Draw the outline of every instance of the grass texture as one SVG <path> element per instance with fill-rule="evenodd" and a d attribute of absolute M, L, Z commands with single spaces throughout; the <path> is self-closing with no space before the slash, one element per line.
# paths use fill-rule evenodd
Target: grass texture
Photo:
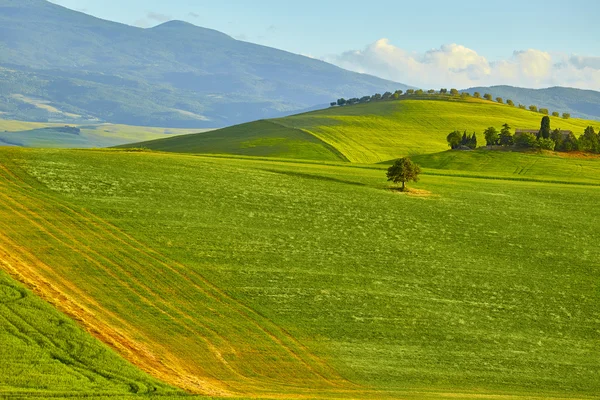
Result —
<path fill-rule="evenodd" d="M 119 151 L 26 150 L 0 149 L 2 189 L 0 196 L 1 249 L 19 256 L 23 266 L 8 273 L 31 287 L 48 281 L 38 289 L 40 296 L 79 321 L 80 326 L 115 349 L 125 359 L 164 382 L 203 395 L 278 398 L 491 398 L 495 396 L 519 398 L 591 398 L 600 391 L 599 247 L 597 185 L 549 183 L 542 180 L 562 180 L 559 157 L 548 157 L 545 168 L 528 172 L 529 181 L 484 178 L 497 170 L 470 177 L 433 175 L 468 169 L 455 160 L 451 170 L 428 169 L 410 195 L 390 190 L 381 166 L 363 167 L 344 163 L 314 164 L 301 162 Z M 595 166 L 581 170 L 582 179 L 594 180 Z M 472 175 L 481 163 L 474 155 Z"/>

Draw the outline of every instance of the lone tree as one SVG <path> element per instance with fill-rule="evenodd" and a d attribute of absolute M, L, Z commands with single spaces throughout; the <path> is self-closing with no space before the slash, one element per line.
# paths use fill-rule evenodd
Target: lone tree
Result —
<path fill-rule="evenodd" d="M 411 181 L 418 182 L 419 178 L 418 175 L 422 172 L 419 166 L 411 161 L 410 158 L 406 157 L 398 160 L 388 169 L 387 174 L 388 181 L 391 181 L 396 184 L 402 183 L 401 191 L 406 191 L 406 183 Z"/>
<path fill-rule="evenodd" d="M 541 123 L 541 127 L 537 137 L 546 139 L 550 138 L 551 132 L 551 122 L 549 117 L 545 115 L 542 119 Z"/>

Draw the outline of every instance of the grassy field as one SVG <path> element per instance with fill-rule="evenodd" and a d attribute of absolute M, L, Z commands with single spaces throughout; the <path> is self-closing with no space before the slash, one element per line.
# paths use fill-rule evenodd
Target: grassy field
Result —
<path fill-rule="evenodd" d="M 454 154 L 432 156 L 425 174 L 411 196 L 390 191 L 381 166 L 266 160 L 110 150 L 98 151 L 4 149 L 0 150 L 2 189 L 0 193 L 0 249 L 18 246 L 25 266 L 9 273 L 31 287 L 44 280 L 53 286 L 36 288 L 38 293 L 136 366 L 167 383 L 201 394 L 293 398 L 492 398 L 496 395 L 514 398 L 592 398 L 600 392 L 600 267 L 598 186 L 480 178 L 489 175 L 511 175 L 514 171 L 489 170 L 476 178 L 434 175 L 468 169 Z M 562 158 L 548 156 L 543 168 L 526 171 L 528 179 L 564 181 Z M 596 160 L 577 175 L 584 182 L 597 180 Z M 473 173 L 486 164 L 471 152 Z"/>
<path fill-rule="evenodd" d="M 112 124 L 70 125 L 79 127 L 82 131 L 78 135 L 61 132 L 58 128 L 64 127 L 64 124 L 27 122 L 7 120 L 0 119 L 0 145 L 5 146 L 55 148 L 80 148 L 109 147 L 138 141 L 159 139 L 179 135 L 196 133 L 207 130 L 191 129 L 179 129 L 148 127 L 142 127 Z"/>
<path fill-rule="evenodd" d="M 530 179 L 561 182 L 600 184 L 600 157 L 595 155 L 579 153 L 563 153 L 545 152 L 541 153 L 486 150 L 482 149 L 475 151 L 447 151 L 440 153 L 421 155 L 413 157 L 414 161 L 431 173 L 442 173 L 442 171 L 450 171 L 463 173 L 474 176 L 483 175 L 487 177 L 518 179 L 526 180 Z"/>
<path fill-rule="evenodd" d="M 9 277 L 4 271 L 0 271 L 0 398 L 15 397 L 21 394 L 53 396 L 79 396 L 92 394 L 117 395 L 148 394 L 176 394 L 181 392 L 150 377 L 129 364 L 102 343 L 94 339 L 71 320 L 60 313 Z M 2 252 L 0 260 L 4 269 L 18 268 L 21 264 L 15 253 L 9 254 Z M 2 234 L 2 251 L 6 249 L 7 243 Z"/>
<path fill-rule="evenodd" d="M 355 163 L 375 163 L 406 156 L 441 152 L 448 148 L 446 136 L 455 129 L 478 133 L 479 145 L 485 145 L 483 131 L 490 126 L 500 127 L 507 122 L 514 128 L 539 129 L 542 114 L 483 100 L 450 98 L 432 99 L 424 98 L 416 99 L 409 98 L 399 101 L 388 101 L 344 107 L 338 107 L 292 116 L 270 121 L 280 126 L 280 130 L 268 130 L 258 155 L 278 157 L 281 152 L 276 143 L 270 144 L 267 138 L 285 136 L 288 128 L 305 131 L 338 151 L 344 158 Z M 249 154 L 244 147 L 236 144 L 259 139 L 264 131 L 264 121 L 241 125 L 232 130 L 226 129 L 213 132 L 210 136 L 200 135 L 170 139 L 145 146 L 158 150 L 170 151 L 205 152 L 207 148 L 219 149 L 211 152 L 219 152 L 231 154 Z M 600 126 L 600 122 L 574 119 L 567 120 L 551 117 L 552 127 L 573 131 L 578 137 L 588 125 Z M 305 158 L 316 160 L 329 160 L 320 154 L 303 153 Z"/>
<path fill-rule="evenodd" d="M 186 135 L 179 138 L 167 138 L 153 141 L 137 143 L 133 146 L 170 152 L 189 153 L 234 154 L 250 156 L 264 156 L 301 159 L 333 161 L 346 161 L 345 157 L 334 148 L 302 130 L 284 127 L 273 121 L 253 121 L 251 131 L 246 124 L 194 135 Z M 133 145 L 125 145 L 124 147 L 130 147 Z"/>

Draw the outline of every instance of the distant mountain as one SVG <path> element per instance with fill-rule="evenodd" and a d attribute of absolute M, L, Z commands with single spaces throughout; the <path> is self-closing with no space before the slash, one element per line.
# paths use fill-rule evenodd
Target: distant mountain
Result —
<path fill-rule="evenodd" d="M 544 89 L 530 89 L 507 86 L 493 86 L 491 87 L 477 87 L 463 90 L 472 94 L 476 92 L 492 94 L 494 98 L 500 97 L 513 100 L 516 104 L 520 103 L 528 106 L 535 105 L 539 107 L 548 108 L 550 112 L 554 111 L 571 113 L 572 117 L 600 120 L 600 92 L 595 91 L 561 87 L 555 87 Z"/>
<path fill-rule="evenodd" d="M 0 0 L 0 118 L 6 118 L 41 121 L 52 120 L 69 122 L 102 121 L 127 124 L 178 127 L 219 127 L 257 119 L 285 115 L 332 101 L 337 98 L 396 89 L 406 89 L 407 86 L 367 75 L 350 72 L 321 61 L 275 49 L 236 40 L 222 33 L 174 20 L 148 30 L 103 20 L 41 0 Z"/>

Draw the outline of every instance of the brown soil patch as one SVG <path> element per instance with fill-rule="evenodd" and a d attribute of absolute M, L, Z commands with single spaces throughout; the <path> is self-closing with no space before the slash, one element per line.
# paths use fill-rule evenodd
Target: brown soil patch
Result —
<path fill-rule="evenodd" d="M 552 154 L 556 155 L 562 158 L 584 159 L 600 159 L 600 155 L 582 152 L 576 151 L 578 152 L 552 152 Z"/>
<path fill-rule="evenodd" d="M 439 197 L 439 195 L 435 194 L 430 191 L 422 189 L 420 189 L 408 188 L 403 191 L 399 188 L 391 188 L 390 190 L 395 193 L 397 194 L 404 195 L 412 197 L 420 197 L 424 198 L 435 197 Z"/>

